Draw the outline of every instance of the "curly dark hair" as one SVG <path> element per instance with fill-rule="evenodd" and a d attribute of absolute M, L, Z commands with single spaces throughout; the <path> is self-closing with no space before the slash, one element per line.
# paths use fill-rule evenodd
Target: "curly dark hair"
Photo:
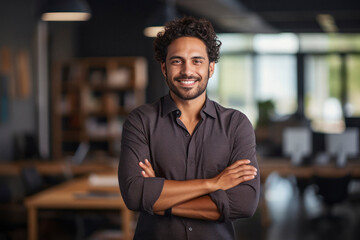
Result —
<path fill-rule="evenodd" d="M 219 58 L 219 52 L 221 44 L 217 37 L 212 24 L 208 20 L 204 19 L 197 19 L 193 17 L 188 16 L 168 22 L 165 26 L 165 31 L 158 33 L 154 43 L 155 59 L 161 63 L 166 62 L 167 50 L 168 46 L 176 39 L 180 37 L 195 37 L 203 41 L 207 48 L 208 57 L 210 62 L 218 62 Z"/>

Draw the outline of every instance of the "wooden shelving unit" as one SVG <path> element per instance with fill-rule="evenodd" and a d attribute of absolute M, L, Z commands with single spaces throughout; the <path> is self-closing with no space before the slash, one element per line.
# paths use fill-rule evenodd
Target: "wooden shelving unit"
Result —
<path fill-rule="evenodd" d="M 145 59 L 141 57 L 114 57 L 112 58 L 84 58 L 74 59 L 56 64 L 54 67 L 52 75 L 52 154 L 55 159 L 63 158 L 67 155 L 73 155 L 80 144 L 84 143 L 89 146 L 90 152 L 99 151 L 113 157 L 118 157 L 120 149 L 120 144 L 122 125 L 126 117 L 131 110 L 145 102 L 145 90 L 147 83 L 147 64 Z"/>

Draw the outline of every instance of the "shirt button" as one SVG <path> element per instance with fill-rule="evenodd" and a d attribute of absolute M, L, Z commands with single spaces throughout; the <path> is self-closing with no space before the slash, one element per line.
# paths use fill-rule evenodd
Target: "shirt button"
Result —
<path fill-rule="evenodd" d="M 188 133 L 187 132 L 186 137 L 189 137 L 191 135 Z"/>
<path fill-rule="evenodd" d="M 187 228 L 190 230 L 188 231 L 192 231 L 193 230 L 192 227 Z"/>

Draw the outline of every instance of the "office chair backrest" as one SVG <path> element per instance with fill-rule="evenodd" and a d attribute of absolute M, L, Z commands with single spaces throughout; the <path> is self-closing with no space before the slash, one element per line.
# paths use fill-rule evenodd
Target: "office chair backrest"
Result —
<path fill-rule="evenodd" d="M 332 205 L 339 203 L 345 200 L 348 196 L 348 187 L 351 179 L 351 175 L 346 175 L 342 177 L 329 177 L 315 176 L 315 183 L 318 187 L 318 192 L 317 192 L 322 198 L 325 204 Z"/>
<path fill-rule="evenodd" d="M 25 193 L 27 196 L 35 193 L 41 190 L 43 186 L 43 180 L 42 178 L 35 167 L 24 167 L 21 171 L 21 176 L 24 186 Z"/>

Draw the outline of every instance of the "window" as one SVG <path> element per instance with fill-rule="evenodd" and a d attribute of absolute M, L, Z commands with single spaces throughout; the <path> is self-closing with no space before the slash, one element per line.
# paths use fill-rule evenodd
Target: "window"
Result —
<path fill-rule="evenodd" d="M 334 35 L 322 34 L 296 34 L 283 33 L 279 34 L 219 34 L 219 38 L 222 42 L 221 53 L 221 59 L 216 66 L 214 75 L 208 86 L 208 95 L 225 106 L 242 110 L 249 118 L 255 127 L 258 120 L 258 103 L 268 101 L 274 106 L 275 116 L 281 116 L 293 114 L 297 111 L 298 88 L 297 57 L 298 52 L 304 55 L 304 96 L 298 96 L 304 99 L 304 105 L 305 117 L 311 120 L 313 129 L 322 132 L 339 132 L 344 129 L 343 110 L 346 109 L 346 116 L 360 116 L 360 57 L 360 34 L 338 34 Z M 345 109 L 343 105 L 342 97 L 346 98 Z"/>
<path fill-rule="evenodd" d="M 208 93 L 209 97 L 220 102 L 222 105 L 241 110 L 247 115 L 254 125 L 256 125 L 258 114 L 257 104 L 260 102 L 271 101 L 275 108 L 275 114 L 279 116 L 292 114 L 296 111 L 297 107 L 296 78 L 296 58 L 292 55 L 264 55 L 238 54 L 231 55 L 225 53 L 215 68 L 216 70 L 213 77 L 209 82 L 208 89 Z"/>
<path fill-rule="evenodd" d="M 296 58 L 292 55 L 260 55 L 255 57 L 255 83 L 256 101 L 272 101 L 274 105 L 276 114 L 281 116 L 295 113 L 297 106 L 296 77 Z"/>
<path fill-rule="evenodd" d="M 305 114 L 308 119 L 312 120 L 312 127 L 315 131 L 326 132 L 340 132 L 344 130 L 344 125 L 341 104 L 341 74 L 340 76 L 341 68 L 341 59 L 339 55 L 310 55 L 305 58 Z"/>
<path fill-rule="evenodd" d="M 360 115 L 360 55 L 349 55 L 346 60 L 347 60 L 347 88 L 348 96 L 346 106 L 346 110 L 347 114 L 345 114 L 349 117 L 359 117 Z"/>
<path fill-rule="evenodd" d="M 253 90 L 252 79 L 252 71 L 251 73 L 252 66 L 251 57 L 248 55 L 224 55 L 219 63 L 219 69 L 217 77 L 219 78 L 218 87 L 217 85 L 216 93 L 218 97 L 218 101 L 225 106 L 241 110 L 247 114 L 251 120 L 255 120 L 256 110 L 254 104 Z"/>

